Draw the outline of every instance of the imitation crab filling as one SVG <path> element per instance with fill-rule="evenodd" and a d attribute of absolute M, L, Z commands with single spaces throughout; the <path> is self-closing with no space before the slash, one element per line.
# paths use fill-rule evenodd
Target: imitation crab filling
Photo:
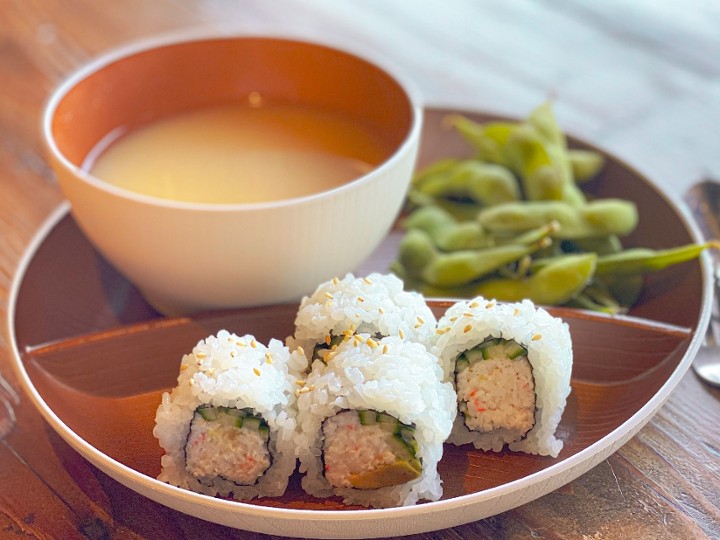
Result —
<path fill-rule="evenodd" d="M 473 348 L 459 355 L 456 361 L 455 376 L 459 412 L 463 415 L 465 424 L 469 430 L 484 432 L 503 430 L 514 440 L 520 440 L 535 424 L 535 392 L 532 368 L 528 360 L 526 349 L 515 341 L 498 338 L 489 338 Z"/>
<path fill-rule="evenodd" d="M 186 463 L 186 470 L 201 482 L 206 482 L 217 476 L 241 485 L 253 485 L 271 465 L 271 456 L 268 448 L 269 428 L 265 420 L 251 409 L 242 409 L 204 405 L 196 409 L 191 425 L 185 449 Z"/>
<path fill-rule="evenodd" d="M 363 489 L 376 489 L 384 487 L 403 484 L 419 477 L 422 471 L 421 461 L 417 456 L 418 445 L 415 439 L 415 427 L 401 422 L 391 415 L 371 410 L 358 410 L 356 411 L 344 411 L 326 419 L 323 424 L 324 445 L 323 450 L 324 474 L 329 483 L 336 487 Z"/>

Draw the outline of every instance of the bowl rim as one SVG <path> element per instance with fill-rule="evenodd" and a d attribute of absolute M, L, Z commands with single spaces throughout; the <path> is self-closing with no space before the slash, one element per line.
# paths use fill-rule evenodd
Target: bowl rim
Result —
<path fill-rule="evenodd" d="M 415 160 L 423 123 L 424 109 L 417 86 L 404 74 L 402 69 L 376 54 L 371 54 L 367 51 L 360 52 L 327 40 L 264 32 L 257 33 L 249 32 L 222 33 L 199 30 L 186 30 L 161 34 L 148 38 L 133 41 L 102 53 L 72 72 L 51 91 L 42 110 L 40 130 L 46 153 L 60 164 L 82 183 L 109 196 L 120 198 L 128 202 L 174 210 L 212 212 L 256 211 L 279 209 L 321 202 L 344 192 L 356 190 L 382 176 L 409 155 Z M 164 47 L 204 41 L 252 40 L 268 40 L 307 45 L 332 50 L 378 69 L 396 84 L 407 99 L 411 116 L 410 125 L 400 144 L 396 145 L 388 157 L 368 172 L 332 188 L 298 197 L 248 203 L 203 203 L 173 200 L 144 194 L 120 187 L 100 179 L 70 161 L 58 147 L 52 132 L 52 123 L 58 106 L 71 89 L 91 75 L 112 64 L 136 54 Z"/>

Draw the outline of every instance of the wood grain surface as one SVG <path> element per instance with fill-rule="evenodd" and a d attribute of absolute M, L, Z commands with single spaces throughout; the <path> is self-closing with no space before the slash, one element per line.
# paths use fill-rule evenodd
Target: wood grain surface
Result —
<path fill-rule="evenodd" d="M 428 103 L 522 116 L 548 96 L 555 96 L 559 121 L 565 129 L 616 153 L 657 181 L 670 195 L 679 199 L 692 182 L 706 175 L 720 176 L 720 9 L 716 3 L 694 0 L 682 3 L 625 0 L 569 1 L 377 0 L 338 2 L 331 0 L 153 0 L 0 0 L 0 314 L 7 320 L 7 302 L 13 276 L 36 230 L 63 198 L 45 159 L 38 128 L 43 106 L 51 90 L 72 71 L 107 49 L 161 32 L 192 28 L 321 37 L 370 54 L 380 54 L 406 72 Z M 454 528 L 408 537 L 420 539 L 497 538 L 619 539 L 623 538 L 674 539 L 720 538 L 720 391 L 704 386 L 689 372 L 654 418 L 620 450 L 572 483 L 531 503 L 484 520 Z M 16 421 L 0 444 L 0 538 L 226 538 L 261 539 L 270 537 L 211 524 L 161 506 L 124 487 L 85 461 L 47 425 L 20 389 L 11 366 L 8 329 L 0 335 L 0 371 L 9 388 L 0 385 L 0 396 L 12 404 Z"/>

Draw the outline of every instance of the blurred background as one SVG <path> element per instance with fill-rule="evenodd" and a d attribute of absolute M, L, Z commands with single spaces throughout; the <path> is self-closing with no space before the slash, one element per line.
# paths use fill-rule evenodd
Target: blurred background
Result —
<path fill-rule="evenodd" d="M 27 154 L 28 175 L 44 170 L 38 146 L 37 121 L 45 97 L 64 76 L 106 49 L 157 33 L 192 27 L 234 32 L 265 32 L 324 39 L 363 54 L 376 55 L 398 66 L 416 85 L 426 103 L 492 111 L 520 117 L 547 97 L 555 98 L 558 121 L 568 131 L 616 153 L 679 194 L 689 181 L 704 175 L 720 175 L 720 3 L 713 0 L 687 0 L 681 3 L 664 0 L 414 0 L 372 0 L 339 2 L 331 0 L 153 0 L 97 1 L 83 0 L 0 0 L 0 160 L 7 151 Z M 29 88 L 12 83 L 28 71 L 41 71 L 45 85 Z"/>

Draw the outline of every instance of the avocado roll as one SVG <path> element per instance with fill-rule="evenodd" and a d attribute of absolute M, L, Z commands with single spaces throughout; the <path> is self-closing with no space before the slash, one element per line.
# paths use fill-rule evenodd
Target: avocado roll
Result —
<path fill-rule="evenodd" d="M 182 358 L 176 387 L 170 392 L 165 392 L 157 412 L 154 433 L 165 453 L 159 480 L 197 492 L 245 500 L 257 497 L 282 495 L 296 464 L 294 437 L 296 427 L 295 396 L 297 374 L 305 370 L 307 363 L 303 355 L 292 352 L 275 338 L 266 346 L 260 343 L 251 335 L 239 336 L 224 330 L 199 342 L 190 353 Z"/>
<path fill-rule="evenodd" d="M 411 505 L 420 500 L 438 500 L 443 493 L 437 467 L 443 453 L 443 444 L 450 432 L 456 412 L 454 391 L 450 382 L 441 382 L 442 372 L 436 357 L 421 344 L 391 336 L 378 339 L 369 334 L 355 334 L 347 336 L 323 358 L 315 360 L 298 396 L 298 444 L 303 487 L 306 492 L 317 497 L 340 496 L 346 504 L 380 507 Z"/>
<path fill-rule="evenodd" d="M 453 304 L 438 322 L 438 337 L 435 350 L 441 360 L 445 379 L 453 382 L 457 393 L 458 413 L 448 442 L 458 445 L 472 443 L 477 449 L 499 451 L 507 445 L 510 450 L 556 457 L 564 444 L 554 436 L 571 389 L 570 382 L 573 358 L 571 338 L 567 324 L 527 300 L 517 303 L 503 304 L 479 297 Z"/>

